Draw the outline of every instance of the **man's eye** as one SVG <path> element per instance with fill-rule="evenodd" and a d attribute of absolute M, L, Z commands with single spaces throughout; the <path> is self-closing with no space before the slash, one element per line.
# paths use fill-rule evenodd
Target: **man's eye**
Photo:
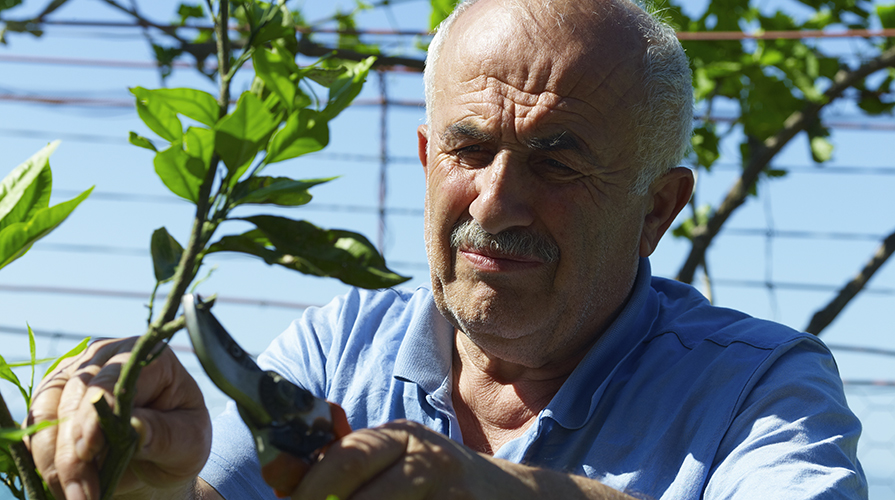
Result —
<path fill-rule="evenodd" d="M 478 168 L 489 165 L 492 159 L 491 154 L 480 145 L 471 145 L 465 147 L 459 148 L 454 151 L 454 154 L 463 165 L 473 168 Z"/>
<path fill-rule="evenodd" d="M 582 176 L 580 172 L 558 161 L 551 159 L 546 159 L 541 162 L 541 171 L 543 176 L 549 180 L 564 181 L 574 180 Z"/>

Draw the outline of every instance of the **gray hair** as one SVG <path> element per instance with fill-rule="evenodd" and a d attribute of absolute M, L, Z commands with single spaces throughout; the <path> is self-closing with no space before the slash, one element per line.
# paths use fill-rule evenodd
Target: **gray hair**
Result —
<path fill-rule="evenodd" d="M 643 7 L 638 1 L 634 3 L 644 12 L 638 29 L 648 44 L 643 63 L 644 72 L 643 79 L 646 97 L 631 110 L 636 127 L 634 160 L 642 167 L 632 187 L 632 192 L 637 195 L 646 195 L 652 182 L 678 165 L 689 151 L 693 117 L 693 93 L 691 73 L 686 55 L 672 28 Z M 457 18 L 479 0 L 465 0 L 440 24 L 429 47 L 424 72 L 424 81 L 427 124 L 431 122 L 431 116 L 434 103 L 435 85 L 435 69 L 440 58 L 445 39 Z"/>

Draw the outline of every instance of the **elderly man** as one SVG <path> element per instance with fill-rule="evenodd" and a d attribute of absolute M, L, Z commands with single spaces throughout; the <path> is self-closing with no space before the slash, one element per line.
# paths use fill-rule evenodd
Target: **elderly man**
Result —
<path fill-rule="evenodd" d="M 343 407 L 355 431 L 331 447 L 305 474 L 292 497 L 305 499 L 497 498 L 865 498 L 866 486 L 854 452 L 861 425 L 847 408 L 832 356 L 815 337 L 710 305 L 690 286 L 652 277 L 647 258 L 692 193 L 693 175 L 677 165 L 688 147 L 692 99 L 687 61 L 672 32 L 626 0 L 482 0 L 461 5 L 434 40 L 426 75 L 428 124 L 419 128 L 419 155 L 426 174 L 426 239 L 432 274 L 432 291 L 354 291 L 323 308 L 309 310 L 262 355 L 258 362 Z M 250 436 L 232 407 L 214 425 L 214 443 L 208 460 L 208 421 L 198 389 L 169 353 L 144 372 L 136 414 L 145 439 L 119 492 L 135 498 L 272 498 L 261 477 Z M 103 448 L 89 399 L 108 386 L 125 343 L 98 345 L 51 380 L 35 404 L 36 419 L 71 416 L 57 430 L 42 431 L 31 443 L 40 467 L 56 492 L 71 499 L 96 498 L 95 458 Z M 282 477 L 266 477 L 274 485 L 289 483 Z"/>

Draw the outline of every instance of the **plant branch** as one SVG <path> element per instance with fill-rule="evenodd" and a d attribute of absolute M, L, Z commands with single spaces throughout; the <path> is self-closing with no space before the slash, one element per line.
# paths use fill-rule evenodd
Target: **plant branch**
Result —
<path fill-rule="evenodd" d="M 303 55 L 316 58 L 331 55 L 337 58 L 355 61 L 362 61 L 374 54 L 361 53 L 353 50 L 329 47 L 311 41 L 306 37 L 301 37 L 298 44 L 298 52 Z M 379 68 L 397 66 L 402 66 L 419 71 L 424 69 L 425 60 L 423 59 L 383 55 L 377 55 L 377 58 L 373 65 L 374 68 Z"/>
<path fill-rule="evenodd" d="M 832 322 L 845 307 L 864 287 L 871 278 L 892 255 L 895 250 L 895 231 L 885 238 L 871 259 L 858 274 L 841 289 L 836 297 L 823 308 L 817 311 L 813 316 L 805 330 L 806 332 L 817 335 Z"/>
<path fill-rule="evenodd" d="M 174 320 L 182 297 L 197 274 L 201 265 L 202 251 L 210 239 L 219 222 L 209 221 L 210 196 L 220 159 L 214 154 L 197 197 L 196 210 L 190 237 L 173 278 L 173 285 L 159 314 L 149 327 L 146 333 L 138 339 L 128 361 L 123 367 L 114 390 L 114 408 L 110 409 L 104 399 L 96 400 L 95 405 L 110 447 L 104 466 L 100 473 L 101 493 L 103 500 L 111 497 L 133 454 L 138 438 L 130 423 L 136 384 L 141 369 L 152 357 L 159 343 L 168 339 L 183 326 L 183 319 Z M 215 24 L 221 80 L 221 90 L 219 98 L 219 116 L 225 116 L 229 107 L 229 89 L 230 47 L 226 26 L 228 21 L 229 1 L 221 0 L 218 18 Z"/>
<path fill-rule="evenodd" d="M 11 442 L 8 447 L 14 461 L 27 496 L 30 500 L 46 500 L 41 479 L 38 474 L 31 454 L 23 442 Z M 0 427 L 7 428 L 14 428 L 19 426 L 12 417 L 7 405 L 0 393 Z"/>
<path fill-rule="evenodd" d="M 728 193 L 716 211 L 711 215 L 706 223 L 699 225 L 693 229 L 691 249 L 676 278 L 680 281 L 690 283 L 698 266 L 704 259 L 708 248 L 726 221 L 745 201 L 751 188 L 755 185 L 761 172 L 767 167 L 775 156 L 799 133 L 807 129 L 818 117 L 823 108 L 841 96 L 843 92 L 874 72 L 889 67 L 895 67 L 895 46 L 853 70 L 840 70 L 834 78 L 833 83 L 823 95 L 823 101 L 807 103 L 802 110 L 794 113 L 785 121 L 782 129 L 755 148 L 741 176 Z"/>

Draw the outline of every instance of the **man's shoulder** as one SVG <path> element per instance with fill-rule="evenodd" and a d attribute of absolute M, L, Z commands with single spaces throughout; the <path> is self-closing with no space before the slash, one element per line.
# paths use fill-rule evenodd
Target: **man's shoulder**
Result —
<path fill-rule="evenodd" d="M 657 318 L 654 324 L 653 335 L 675 334 L 685 346 L 692 348 L 703 342 L 711 342 L 725 347 L 737 343 L 743 343 L 762 350 L 774 350 L 790 344 L 806 341 L 816 341 L 816 337 L 776 322 L 753 317 L 741 311 L 713 305 L 697 290 L 690 285 L 667 279 L 654 277 L 650 286 L 656 294 L 658 305 Z"/>

